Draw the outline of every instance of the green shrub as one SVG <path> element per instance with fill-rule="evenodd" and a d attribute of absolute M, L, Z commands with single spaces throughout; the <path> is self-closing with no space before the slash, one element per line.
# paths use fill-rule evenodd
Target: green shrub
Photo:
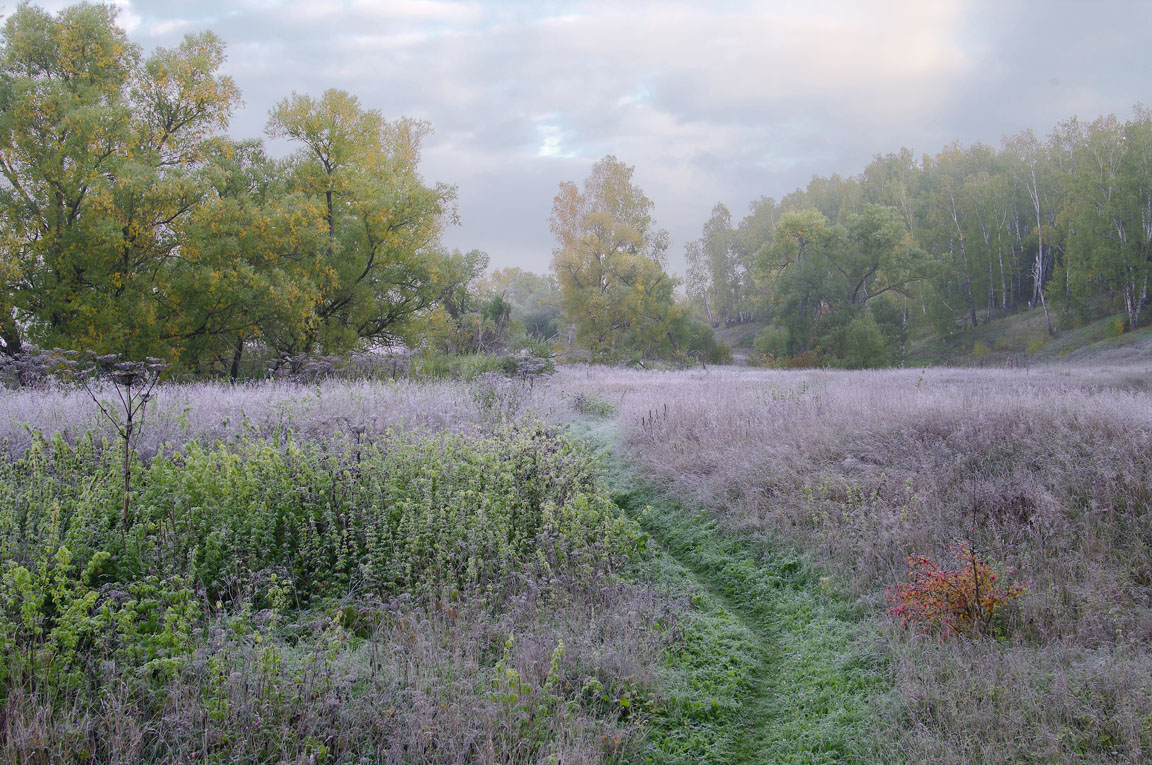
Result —
<path fill-rule="evenodd" d="M 775 326 L 769 326 L 759 333 L 754 340 L 754 349 L 770 363 L 786 356 L 790 340 L 790 336 L 787 329 Z"/>
<path fill-rule="evenodd" d="M 573 408 L 579 413 L 601 417 L 610 417 L 615 414 L 617 409 L 616 405 L 600 396 L 595 392 L 586 392 L 582 391 L 575 394 L 571 400 Z"/>
<path fill-rule="evenodd" d="M 846 326 L 845 335 L 844 366 L 849 369 L 863 369 L 884 366 L 887 362 L 885 339 L 876 323 L 869 318 L 855 318 Z"/>
<path fill-rule="evenodd" d="M 597 485 L 598 460 L 588 451 L 541 424 L 498 427 L 492 435 L 441 435 L 422 439 L 390 434 L 375 443 L 302 443 L 288 436 L 209 447 L 194 443 L 179 453 L 162 455 L 140 466 L 128 529 L 121 535 L 118 464 L 115 450 L 86 439 L 77 444 L 37 441 L 24 457 L 0 467 L 0 705 L 16 689 L 32 687 L 48 697 L 86 693 L 96 676 L 125 673 L 161 687 L 186 663 L 210 617 L 218 611 L 327 607 L 350 595 L 383 599 L 405 596 L 423 604 L 458 600 L 498 607 L 530 576 L 545 582 L 557 576 L 592 582 L 643 552 L 645 539 Z"/>
<path fill-rule="evenodd" d="M 506 364 L 504 355 L 477 353 L 473 354 L 423 354 L 413 359 L 410 376 L 417 379 L 440 380 L 454 379 L 469 381 L 487 372 L 503 372 Z"/>
<path fill-rule="evenodd" d="M 498 594 L 518 568 L 543 561 L 558 565 L 574 556 L 584 559 L 628 554 L 637 542 L 595 486 L 596 460 L 544 425 L 499 427 L 492 436 L 442 435 L 421 440 L 391 435 L 376 443 L 326 447 L 283 438 L 207 448 L 194 442 L 181 453 L 159 456 L 138 469 L 140 478 L 126 536 L 119 534 L 116 456 L 86 440 L 74 448 L 61 441 L 34 446 L 21 460 L 0 467 L 0 557 L 41 577 L 51 568 L 50 556 L 64 547 L 89 584 L 136 581 L 146 575 L 189 578 L 203 588 L 210 601 L 235 597 L 237 582 L 260 572 L 285 571 L 301 601 L 368 584 L 382 594 L 401 592 L 432 594 L 442 587 Z"/>

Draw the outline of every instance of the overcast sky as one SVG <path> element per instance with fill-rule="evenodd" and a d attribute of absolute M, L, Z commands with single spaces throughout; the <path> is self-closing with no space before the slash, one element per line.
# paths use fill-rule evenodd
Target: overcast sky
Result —
<path fill-rule="evenodd" d="M 1028 127 L 1043 135 L 1062 119 L 1113 113 L 1127 119 L 1135 102 L 1152 102 L 1152 2 L 1041 0 L 1035 2 L 948 0 L 753 2 L 623 2 L 372 0 L 118 0 L 121 23 L 144 49 L 177 44 L 184 34 L 211 28 L 229 45 L 226 69 L 242 90 L 246 106 L 234 116 L 231 132 L 238 137 L 261 136 L 269 108 L 293 91 L 318 95 L 330 87 L 347 90 L 389 119 L 404 115 L 428 120 L 436 131 L 425 143 L 423 176 L 458 186 L 460 225 L 447 235 L 448 246 L 488 251 L 494 267 L 515 265 L 538 272 L 548 271 L 553 243 L 547 220 L 559 182 L 583 179 L 594 162 L 609 153 L 636 167 L 635 179 L 654 202 L 656 219 L 672 233 L 671 267 L 682 272 L 684 242 L 697 237 L 715 202 L 724 201 L 737 221 L 760 195 L 781 197 L 816 175 L 857 174 L 873 155 L 909 147 L 919 154 L 936 152 L 950 141 L 998 143 L 1002 136 Z M 38 4 L 55 11 L 70 3 L 51 1 Z"/>

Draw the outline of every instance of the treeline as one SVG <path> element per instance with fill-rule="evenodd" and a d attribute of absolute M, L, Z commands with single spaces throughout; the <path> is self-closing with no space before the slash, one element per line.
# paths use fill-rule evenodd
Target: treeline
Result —
<path fill-rule="evenodd" d="M 540 276 L 509 268 L 486 276 L 487 254 L 446 250 L 440 235 L 456 218 L 454 187 L 424 182 L 419 172 L 421 145 L 431 126 L 408 118 L 390 121 L 343 90 L 291 95 L 272 108 L 265 133 L 296 148 L 287 158 L 270 157 L 260 139 L 236 140 L 224 134 L 241 93 L 221 71 L 225 45 L 209 31 L 145 56 L 117 25 L 115 7 L 81 4 L 55 14 L 21 3 L 0 34 L 0 360 L 33 348 L 67 348 L 136 359 L 159 357 L 184 373 L 240 376 L 245 365 L 398 345 L 444 355 L 528 347 L 545 356 L 554 348 L 582 350 L 593 360 L 636 361 L 651 358 L 720 362 L 730 357 L 712 329 L 757 320 L 756 348 L 767 361 L 860 367 L 902 362 L 911 337 L 943 335 L 1022 310 L 1042 309 L 1052 334 L 1106 311 L 1120 312 L 1131 330 L 1147 322 L 1152 258 L 1152 113 L 1139 107 L 1127 123 L 1114 117 L 1061 123 L 1044 142 L 1027 132 L 1006 138 L 1001 148 L 956 145 L 917 160 L 909 149 L 877 158 L 857 176 L 820 178 L 780 200 L 762 197 L 738 223 L 722 204 L 687 249 L 686 300 L 666 268 L 669 235 L 654 222 L 652 203 L 632 180 L 633 168 L 610 156 L 597 163 L 583 185 L 563 183 L 553 205 L 554 275 Z"/>
<path fill-rule="evenodd" d="M 1088 123 L 1074 119 L 1061 123 L 1043 142 L 1027 131 L 1005 138 L 999 150 L 980 143 L 965 147 L 957 143 L 917 160 L 909 149 L 875 158 L 858 176 L 818 178 L 782 199 L 760 198 L 737 224 L 723 204 L 716 206 L 699 239 L 687 245 L 687 290 L 698 313 L 716 327 L 755 320 L 768 322 L 755 344 L 767 360 L 865 367 L 901 362 L 911 333 L 946 335 L 1023 310 L 1043 310 L 1050 335 L 1079 324 L 1101 310 L 1119 312 L 1129 330 L 1147 323 L 1152 259 L 1152 113 L 1139 106 L 1127 123 L 1109 115 Z"/>
<path fill-rule="evenodd" d="M 297 148 L 284 160 L 270 157 L 260 139 L 237 141 L 223 135 L 241 96 L 234 82 L 220 73 L 225 45 L 210 32 L 187 36 L 179 46 L 144 55 L 117 25 L 115 8 L 80 4 L 54 15 L 25 3 L 8 17 L 0 48 L 0 353 L 15 357 L 30 346 L 81 349 L 131 358 L 161 357 L 187 373 L 237 375 L 246 353 L 258 350 L 271 359 L 407 342 L 452 351 L 480 350 L 518 328 L 526 340 L 556 333 L 555 317 L 539 315 L 548 280 L 512 271 L 488 277 L 501 296 L 494 297 L 481 286 L 487 255 L 445 251 L 440 233 L 455 218 L 455 189 L 423 181 L 418 172 L 421 144 L 430 126 L 407 118 L 390 122 L 346 92 L 331 89 L 318 98 L 292 93 L 269 114 L 266 133 Z M 523 306 L 530 328 L 509 321 L 515 298 L 534 302 Z"/>

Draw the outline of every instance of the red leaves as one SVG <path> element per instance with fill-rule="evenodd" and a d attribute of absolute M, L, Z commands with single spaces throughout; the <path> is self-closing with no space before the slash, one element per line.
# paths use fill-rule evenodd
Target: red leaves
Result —
<path fill-rule="evenodd" d="M 945 637 L 952 634 L 971 634 L 989 627 L 994 616 L 1003 604 L 1025 592 L 1023 585 L 1014 582 L 1007 588 L 997 582 L 997 576 L 987 564 L 978 558 L 967 543 L 951 544 L 949 549 L 958 565 L 955 569 L 944 568 L 926 555 L 909 555 L 909 580 L 888 588 L 888 598 L 894 603 L 888 613 L 900 620 L 901 626 L 919 625 L 927 632 L 939 632 Z"/>

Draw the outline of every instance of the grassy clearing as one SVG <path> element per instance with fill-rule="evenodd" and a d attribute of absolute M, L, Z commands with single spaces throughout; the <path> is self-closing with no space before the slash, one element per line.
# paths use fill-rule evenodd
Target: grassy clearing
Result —
<path fill-rule="evenodd" d="M 881 744 L 875 740 L 875 697 L 886 690 L 886 675 L 870 642 L 870 629 L 845 601 L 820 586 L 801 562 L 759 544 L 752 544 L 719 530 L 714 520 L 650 491 L 616 494 L 616 500 L 689 574 L 686 580 L 698 590 L 693 602 L 699 609 L 685 627 L 685 645 L 669 659 L 674 682 L 698 683 L 703 673 L 727 699 L 728 714 L 716 715 L 723 732 L 704 753 L 692 752 L 684 761 L 735 762 L 823 762 L 866 761 L 876 757 Z M 651 740 L 657 748 L 677 735 L 676 719 L 658 719 Z M 717 675 L 729 682 L 716 683 Z"/>
<path fill-rule="evenodd" d="M 1152 411 L 1144 367 L 1067 366 L 1028 370 L 917 370 L 862 373 L 711 369 L 670 373 L 568 368 L 544 385 L 480 378 L 472 383 L 171 386 L 161 390 L 138 447 L 128 528 L 123 528 L 118 464 L 95 424 L 93 406 L 71 392 L 2 392 L 0 494 L 0 757 L 18 761 L 101 760 L 538 762 L 1141 761 L 1152 748 L 1152 523 Z M 982 559 L 1022 580 L 1028 589 L 981 637 L 948 639 L 897 628 L 886 615 L 886 587 L 906 575 L 908 554 L 940 555 L 956 540 L 970 541 Z M 602 476 L 593 453 L 571 439 L 613 449 Z"/>
<path fill-rule="evenodd" d="M 620 457 L 606 450 L 613 437 L 612 427 L 581 422 L 573 430 L 605 449 L 613 500 L 651 536 L 663 554 L 652 578 L 662 590 L 689 595 L 693 607 L 681 625 L 683 642 L 672 647 L 659 693 L 665 697 L 654 709 L 644 751 L 651 762 L 767 763 L 780 762 L 860 762 L 878 759 L 884 745 L 875 736 L 877 699 L 888 691 L 887 674 L 877 655 L 877 634 L 858 609 L 802 559 L 765 540 L 734 534 L 721 528 L 713 516 L 685 506 L 633 475 Z"/>
<path fill-rule="evenodd" d="M 582 382 L 621 402 L 618 418 L 629 453 L 646 477 L 684 501 L 707 510 L 727 533 L 794 546 L 830 575 L 877 627 L 895 697 L 879 699 L 877 730 L 901 760 L 990 763 L 1008 757 L 1090 762 L 1140 760 L 1152 749 L 1152 665 L 1148 662 L 1152 603 L 1149 593 L 1149 509 L 1152 505 L 1152 400 L 1134 379 L 1140 368 L 1053 367 L 1042 370 L 920 370 L 873 372 L 619 374 Z M 950 543 L 970 541 L 982 560 L 1024 582 L 1028 590 L 997 618 L 993 633 L 973 639 L 943 639 L 896 628 L 885 615 L 887 587 L 907 576 L 911 553 L 944 558 Z"/>

